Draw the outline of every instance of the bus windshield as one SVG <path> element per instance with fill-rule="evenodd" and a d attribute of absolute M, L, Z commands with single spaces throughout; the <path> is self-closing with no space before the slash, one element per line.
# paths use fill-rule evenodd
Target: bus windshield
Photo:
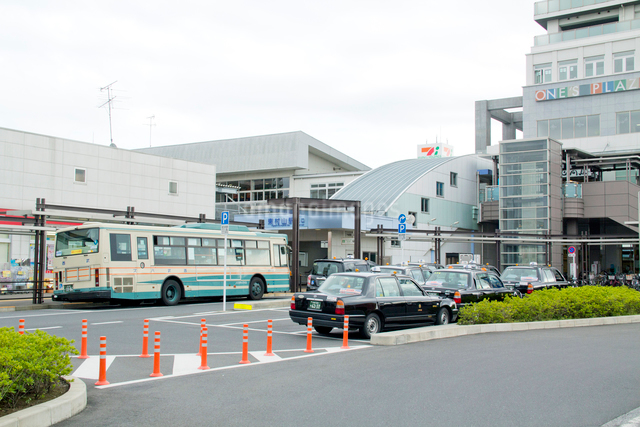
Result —
<path fill-rule="evenodd" d="M 99 228 L 90 228 L 88 229 L 79 229 L 57 233 L 56 242 L 55 255 L 56 257 L 91 253 L 97 253 L 99 249 Z"/>

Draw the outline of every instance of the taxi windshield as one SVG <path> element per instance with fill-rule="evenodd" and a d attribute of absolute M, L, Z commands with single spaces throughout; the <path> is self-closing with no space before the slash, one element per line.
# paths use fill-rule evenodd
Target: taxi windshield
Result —
<path fill-rule="evenodd" d="M 538 281 L 538 274 L 534 268 L 514 267 L 508 267 L 503 273 L 501 277 L 502 280 L 513 281 L 532 281 L 530 280 Z"/>
<path fill-rule="evenodd" d="M 318 288 L 318 292 L 324 293 L 328 295 L 340 296 L 355 295 L 362 295 L 365 278 L 363 277 L 352 276 L 332 275 Z"/>
<path fill-rule="evenodd" d="M 427 285 L 436 286 L 441 286 L 447 288 L 456 288 L 463 289 L 467 287 L 469 283 L 469 273 L 444 270 L 436 270 L 430 275 L 428 280 Z"/>
<path fill-rule="evenodd" d="M 314 275 L 319 275 L 327 277 L 334 273 L 339 272 L 339 264 L 335 262 L 329 261 L 318 261 L 314 262 L 311 274 Z"/>

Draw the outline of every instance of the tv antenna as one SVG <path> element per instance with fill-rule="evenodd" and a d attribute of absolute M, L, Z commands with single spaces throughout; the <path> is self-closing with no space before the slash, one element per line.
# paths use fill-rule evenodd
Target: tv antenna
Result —
<path fill-rule="evenodd" d="M 107 90 L 108 98 L 107 102 L 106 102 L 99 107 L 100 108 L 108 104 L 109 119 L 110 137 L 110 142 L 111 142 L 110 146 L 115 147 L 115 144 L 113 143 L 112 130 L 112 113 L 111 115 L 112 104 L 113 100 L 117 97 L 111 95 L 112 90 L 111 86 L 118 82 L 116 81 L 115 81 L 110 84 L 105 86 L 100 89 L 102 91 Z"/>
<path fill-rule="evenodd" d="M 146 118 L 149 120 L 149 124 L 148 125 L 150 129 L 150 145 L 149 145 L 151 148 L 151 140 L 152 126 L 155 126 L 156 124 L 152 122 L 155 120 L 155 115 L 153 115 L 149 117 Z"/>

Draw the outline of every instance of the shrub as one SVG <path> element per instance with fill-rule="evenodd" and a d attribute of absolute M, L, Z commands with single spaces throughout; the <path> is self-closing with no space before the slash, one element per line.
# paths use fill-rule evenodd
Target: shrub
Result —
<path fill-rule="evenodd" d="M 51 335 L 39 330 L 21 335 L 12 328 L 0 328 L 0 392 L 0 405 L 4 407 L 15 408 L 19 402 L 40 398 L 50 391 L 52 387 L 63 380 L 62 376 L 72 373 L 72 367 L 69 354 L 78 354 L 77 350 L 72 346 L 73 341 Z"/>
<path fill-rule="evenodd" d="M 550 289 L 537 291 L 523 298 L 509 297 L 502 301 L 491 301 L 485 300 L 478 303 L 465 306 L 460 311 L 458 323 L 464 325 L 495 323 L 526 322 L 630 315 L 640 314 L 640 292 L 624 287 L 607 287 L 586 286 L 578 288 Z"/>

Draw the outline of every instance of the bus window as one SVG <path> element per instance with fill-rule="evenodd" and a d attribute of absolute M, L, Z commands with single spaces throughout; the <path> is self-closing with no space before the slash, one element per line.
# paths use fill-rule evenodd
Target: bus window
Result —
<path fill-rule="evenodd" d="M 270 260 L 269 241 L 245 241 L 246 253 L 246 265 L 262 266 L 266 266 L 270 265 Z"/>
<path fill-rule="evenodd" d="M 63 232 L 59 232 L 56 237 L 56 246 L 55 255 L 56 257 L 80 254 L 94 253 L 98 252 L 99 244 L 99 230 L 96 228 L 92 228 L 88 229 L 81 229 Z"/>
<path fill-rule="evenodd" d="M 137 243 L 138 259 L 148 259 L 148 253 L 147 238 L 145 237 L 138 237 L 137 239 Z"/>
<path fill-rule="evenodd" d="M 131 239 L 129 234 L 110 234 L 111 252 L 111 261 L 132 261 L 131 250 Z"/>
<path fill-rule="evenodd" d="M 154 256 L 156 265 L 187 265 L 185 238 L 179 237 L 174 237 L 154 236 Z"/>
<path fill-rule="evenodd" d="M 216 248 L 206 247 L 189 247 L 188 252 L 189 264 L 202 265 L 216 265 Z"/>

